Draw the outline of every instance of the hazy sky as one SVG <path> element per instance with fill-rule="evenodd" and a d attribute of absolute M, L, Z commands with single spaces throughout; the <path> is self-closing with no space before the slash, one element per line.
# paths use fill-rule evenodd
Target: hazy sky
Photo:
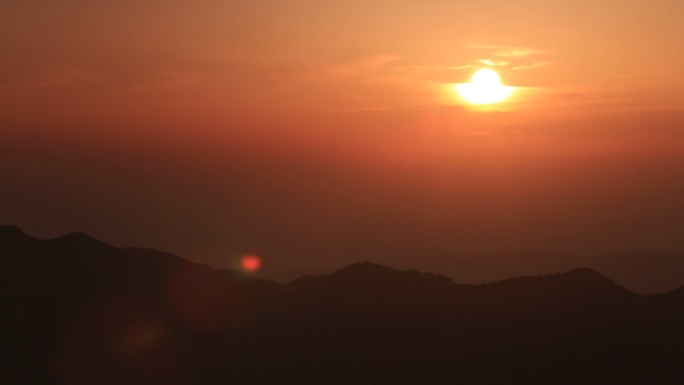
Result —
<path fill-rule="evenodd" d="M 413 1 L 227 0 L 165 1 L 4 0 L 0 4 L 0 223 L 16 224 L 35 236 L 50 237 L 80 229 L 118 246 L 138 245 L 167 250 L 217 266 L 233 266 L 241 253 L 260 253 L 265 269 L 280 270 L 330 267 L 361 259 L 442 272 L 475 262 L 482 256 L 532 249 L 544 252 L 598 253 L 629 250 L 684 251 L 684 27 L 684 2 L 677 0 L 569 0 Z M 488 108 L 476 108 L 463 102 L 452 88 L 482 67 L 494 68 L 516 93 L 507 102 Z"/>

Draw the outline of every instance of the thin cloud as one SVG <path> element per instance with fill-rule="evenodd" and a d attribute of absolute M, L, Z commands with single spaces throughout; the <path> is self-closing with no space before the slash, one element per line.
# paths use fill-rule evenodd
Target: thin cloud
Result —
<path fill-rule="evenodd" d="M 479 59 L 478 62 L 486 65 L 492 67 L 503 67 L 508 66 L 512 63 L 509 61 L 497 61 L 485 59 Z"/>
<path fill-rule="evenodd" d="M 8 76 L 0 78 L 0 87 L 21 90 L 55 89 L 64 90 L 86 89 L 95 90 L 126 90 L 135 92 L 159 90 L 167 90 L 191 86 L 198 83 L 199 75 L 189 70 L 159 69 L 149 69 L 132 68 L 124 66 L 102 66 L 93 68 L 77 65 L 68 66 L 56 65 L 42 65 L 26 68 L 16 69 L 12 71 L 7 71 Z"/>
<path fill-rule="evenodd" d="M 400 56 L 392 55 L 374 55 L 350 61 L 324 66 L 306 68 L 278 70 L 278 74 L 274 76 L 282 81 L 290 82 L 294 81 L 299 82 L 337 81 L 367 74 L 398 60 Z"/>
<path fill-rule="evenodd" d="M 513 70 L 528 70 L 541 68 L 545 67 L 559 63 L 559 61 L 543 61 L 545 62 L 540 62 L 526 63 L 518 65 L 510 69 Z"/>
<path fill-rule="evenodd" d="M 149 80 L 129 86 L 129 89 L 135 92 L 155 91 L 162 90 L 168 90 L 192 86 L 198 83 L 199 76 L 193 73 L 183 71 L 170 70 L 166 71 L 160 71 L 154 74 L 148 74 Z"/>
<path fill-rule="evenodd" d="M 515 71 L 533 70 L 553 65 L 562 62 L 550 56 L 549 52 L 533 47 L 496 45 L 477 40 L 465 40 L 460 45 L 466 48 L 486 52 L 487 57 L 477 60 L 478 63 L 493 67 L 506 67 Z"/>
<path fill-rule="evenodd" d="M 540 54 L 543 52 L 537 49 L 522 47 L 507 47 L 507 48 L 493 52 L 492 55 L 494 56 L 508 58 L 520 58 Z"/>
<path fill-rule="evenodd" d="M 339 64 L 328 68 L 329 71 L 340 72 L 352 72 L 360 70 L 370 69 L 377 68 L 381 67 L 389 63 L 397 61 L 400 57 L 396 55 L 375 55 L 352 61 L 344 63 Z"/>
<path fill-rule="evenodd" d="M 46 66 L 44 67 L 35 67 L 12 74 L 11 78 L 3 82 L 5 87 L 30 89 L 49 88 L 65 88 L 97 84 L 102 83 L 103 79 L 94 72 L 84 67 L 76 66 L 60 66 L 50 67 Z"/>
<path fill-rule="evenodd" d="M 515 46 L 496 45 L 490 44 L 477 40 L 466 40 L 460 43 L 465 48 L 476 50 L 489 51 L 491 56 L 506 58 L 521 58 L 544 53 L 544 51 L 533 47 Z"/>
<path fill-rule="evenodd" d="M 405 65 L 401 66 L 396 66 L 389 68 L 385 71 L 385 75 L 397 78 L 432 81 L 449 81 L 459 77 L 462 71 L 473 68 L 473 65 L 450 66 L 444 65 Z"/>

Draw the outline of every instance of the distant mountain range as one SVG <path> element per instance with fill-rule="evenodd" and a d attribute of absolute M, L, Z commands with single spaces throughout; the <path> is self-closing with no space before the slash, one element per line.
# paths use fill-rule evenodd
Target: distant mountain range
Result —
<path fill-rule="evenodd" d="M 444 272 L 458 282 L 471 284 L 496 281 L 515 276 L 545 275 L 568 271 L 580 267 L 594 270 L 612 279 L 622 286 L 632 291 L 643 294 L 664 293 L 684 285 L 684 254 L 667 255 L 649 251 L 614 253 L 592 256 L 569 254 L 547 254 L 530 251 L 521 251 L 514 253 L 489 257 L 479 257 L 476 263 L 471 260 L 458 262 L 458 258 L 454 258 L 454 262 L 443 267 Z M 285 283 L 304 275 L 322 275 L 335 271 L 322 269 L 280 272 L 276 274 L 267 274 L 266 278 Z"/>
<path fill-rule="evenodd" d="M 366 262 L 353 264 L 329 274 L 302 277 L 286 284 L 258 279 L 233 270 L 218 270 L 163 252 L 137 248 L 115 248 L 80 232 L 52 240 L 38 240 L 11 226 L 0 226 L 0 384 L 118 384 L 358 384 L 481 384 L 494 385 L 681 384 L 684 380 L 684 286 L 662 294 L 644 296 L 626 289 L 592 269 L 580 268 L 557 274 L 514 278 L 481 285 L 461 285 L 442 275 L 401 270 Z"/>
<path fill-rule="evenodd" d="M 498 280 L 513 276 L 549 274 L 566 271 L 580 267 L 592 269 L 614 280 L 619 284 L 633 291 L 643 294 L 664 293 L 684 285 L 684 254 L 666 255 L 650 251 L 614 253 L 595 256 L 586 256 L 570 254 L 547 254 L 530 251 L 521 251 L 501 256 L 497 256 L 490 259 L 482 258 L 479 264 L 460 265 L 449 270 L 451 276 L 458 281 L 471 283 Z"/>

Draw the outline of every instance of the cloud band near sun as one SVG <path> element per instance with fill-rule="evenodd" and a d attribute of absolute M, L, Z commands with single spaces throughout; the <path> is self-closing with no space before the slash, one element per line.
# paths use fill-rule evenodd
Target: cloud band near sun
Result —
<path fill-rule="evenodd" d="M 560 60 L 551 57 L 551 53 L 539 48 L 522 46 L 511 46 L 491 44 L 476 40 L 466 40 L 461 43 L 461 46 L 467 49 L 479 52 L 483 57 L 476 60 L 477 63 L 492 67 L 505 67 L 514 70 L 528 70 L 537 69 L 560 63 Z"/>

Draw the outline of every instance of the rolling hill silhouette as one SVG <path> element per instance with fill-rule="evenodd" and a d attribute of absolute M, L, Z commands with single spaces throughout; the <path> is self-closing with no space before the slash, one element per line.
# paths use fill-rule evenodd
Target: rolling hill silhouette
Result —
<path fill-rule="evenodd" d="M 461 285 L 442 275 L 399 270 L 367 262 L 353 264 L 327 275 L 303 277 L 286 285 L 262 280 L 231 270 L 216 270 L 167 253 L 139 248 L 115 248 L 80 232 L 51 240 L 34 239 L 15 227 L 0 226 L 0 300 L 3 310 L 0 320 L 0 384 L 498 384 L 678 384 L 684 375 L 684 287 L 664 294 L 644 296 L 627 290 L 595 271 L 581 268 L 554 275 L 515 278 L 481 285 Z"/>
<path fill-rule="evenodd" d="M 453 276 L 470 282 L 475 281 L 483 282 L 504 279 L 511 276 L 528 275 L 542 275 L 566 271 L 580 267 L 589 268 L 609 277 L 630 290 L 643 294 L 663 293 L 684 285 L 684 254 L 665 255 L 650 251 L 613 253 L 594 256 L 588 256 L 569 254 L 543 254 L 528 250 L 518 252 L 496 257 L 477 266 L 475 271 L 454 271 Z"/>

